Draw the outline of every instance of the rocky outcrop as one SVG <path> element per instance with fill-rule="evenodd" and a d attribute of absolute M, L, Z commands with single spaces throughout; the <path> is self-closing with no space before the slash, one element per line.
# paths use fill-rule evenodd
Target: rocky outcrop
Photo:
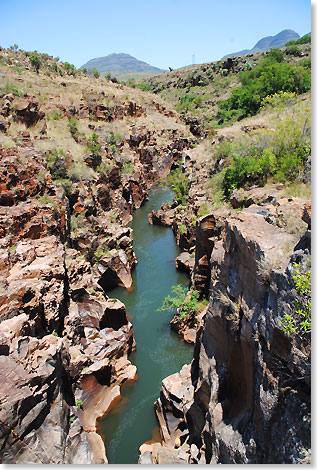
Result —
<path fill-rule="evenodd" d="M 195 264 L 195 259 L 193 255 L 188 252 L 183 252 L 178 256 L 177 256 L 175 260 L 176 268 L 180 270 L 185 272 L 190 275 L 192 272 L 194 268 Z"/>
<path fill-rule="evenodd" d="M 154 102 L 144 107 L 133 101 L 113 95 L 111 105 L 104 103 L 104 92 L 99 97 L 84 95 L 82 101 L 71 106 L 43 104 L 45 113 L 39 109 L 38 101 L 32 97 L 2 96 L 1 113 L 4 117 L 3 131 L 8 133 L 9 125 L 15 121 L 27 127 L 16 136 L 9 134 L 18 146 L 1 150 L 0 177 L 0 279 L 0 345 L 1 379 L 6 385 L 0 393 L 0 458 L 3 463 L 84 464 L 107 463 L 105 445 L 96 430 L 96 421 L 120 395 L 121 383 L 136 379 L 136 367 L 129 362 L 129 355 L 135 348 L 133 329 L 123 304 L 106 294 L 119 284 L 128 289 L 132 288 L 131 272 L 137 262 L 132 243 L 132 228 L 125 226 L 132 220 L 132 212 L 147 200 L 149 188 L 161 177 L 168 174 L 176 158 L 190 143 L 180 129 L 160 127 L 154 131 L 135 124 L 135 120 L 152 112 L 168 115 L 168 110 L 154 107 Z M 69 151 L 63 149 L 63 143 L 50 135 L 52 111 L 60 119 L 64 116 L 94 120 L 87 127 L 98 135 L 101 150 L 96 153 L 84 151 L 81 162 Z M 126 135 L 119 138 L 108 132 L 106 139 L 101 123 L 131 117 L 131 126 L 127 124 Z M 78 146 L 87 144 L 87 138 L 79 131 L 70 136 Z M 36 140 L 44 140 L 46 151 L 40 150 Z M 44 121 L 41 129 L 35 124 Z M 63 129 L 70 132 L 67 122 Z"/>
<path fill-rule="evenodd" d="M 301 229 L 301 217 L 307 220 L 308 207 L 303 200 L 293 198 L 279 201 L 278 205 L 252 206 L 226 218 L 220 237 L 214 233 L 216 218 L 211 215 L 201 219 L 197 228 L 196 262 L 193 281 L 202 282 L 199 260 L 205 256 L 207 277 L 203 283 L 209 287 L 209 305 L 197 336 L 193 361 L 182 389 L 179 385 L 183 372 L 164 379 L 159 401 L 155 404 L 163 443 L 153 444 L 153 448 L 141 446 L 140 463 L 165 461 L 187 463 L 257 464 L 310 463 L 310 334 L 299 330 L 294 336 L 288 336 L 280 325 L 283 316 L 293 310 L 298 296 L 292 277 L 295 262 L 304 267 L 310 256 L 310 232 Z M 185 389 L 192 390 L 189 397 L 180 392 Z M 292 224 L 297 219 L 297 228 Z"/>
<path fill-rule="evenodd" d="M 97 282 L 102 276 L 86 256 L 87 251 L 71 248 L 71 233 L 69 221 L 69 200 L 61 190 L 53 185 L 43 154 L 31 147 L 2 150 L 1 172 L 3 176 L 0 195 L 0 232 L 1 236 L 0 267 L 1 286 L 0 293 L 0 353 L 2 389 L 0 395 L 0 456 L 3 463 L 39 463 L 44 464 L 77 463 L 107 463 L 104 444 L 96 429 L 96 419 L 106 412 L 112 401 L 120 395 L 120 385 L 127 380 L 134 380 L 136 369 L 127 358 L 135 346 L 133 329 L 127 318 L 124 305 L 116 299 L 109 299 Z M 127 271 L 124 275 L 115 255 L 110 258 L 116 268 L 117 275 L 127 286 L 131 268 L 136 261 L 132 248 L 131 229 L 118 227 L 110 232 L 109 245 L 118 247 L 118 258 Z"/>
<path fill-rule="evenodd" d="M 157 211 L 153 211 L 148 215 L 149 223 L 153 225 L 159 225 L 169 227 L 171 227 L 173 223 L 175 215 L 175 211 L 174 209 L 170 209 L 167 203 L 164 203 L 161 209 Z"/>

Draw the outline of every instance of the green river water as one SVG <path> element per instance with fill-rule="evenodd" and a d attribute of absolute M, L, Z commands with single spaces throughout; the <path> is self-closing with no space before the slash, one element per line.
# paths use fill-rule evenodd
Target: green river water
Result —
<path fill-rule="evenodd" d="M 169 189 L 157 188 L 150 192 L 149 199 L 143 207 L 134 212 L 132 226 L 133 230 L 134 248 L 139 263 L 133 273 L 134 288 L 130 293 L 122 288 L 116 288 L 108 293 L 110 297 L 117 298 L 124 302 L 128 313 L 132 317 L 137 349 L 130 357 L 131 362 L 138 367 L 138 381 L 122 386 L 122 399 L 117 406 L 98 422 L 99 428 L 104 437 L 109 464 L 137 464 L 139 446 L 152 438 L 152 434 L 157 425 L 153 404 L 158 397 L 163 378 L 180 370 L 183 365 L 191 362 L 193 355 L 193 347 L 183 342 L 178 335 L 172 332 L 169 325 L 172 315 L 170 311 L 157 312 L 163 300 L 170 292 L 171 286 L 177 284 L 188 285 L 189 281 L 186 275 L 177 271 L 175 267 L 175 258 L 179 253 L 172 230 L 168 228 L 150 225 L 147 216 L 153 209 L 158 210 L 163 202 L 171 202 L 173 194 Z"/>

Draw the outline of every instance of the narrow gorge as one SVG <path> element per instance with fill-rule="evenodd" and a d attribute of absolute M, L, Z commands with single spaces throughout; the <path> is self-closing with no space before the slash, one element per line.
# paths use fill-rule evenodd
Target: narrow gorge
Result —
<path fill-rule="evenodd" d="M 147 81 L 148 89 L 86 74 L 43 54 L 41 71 L 35 70 L 27 52 L 0 48 L 0 57 L 6 76 L 0 95 L 0 349 L 0 459 L 3 464 L 307 464 L 311 462 L 311 333 L 310 321 L 311 229 L 311 205 L 310 90 L 303 86 L 298 92 L 268 93 L 255 114 L 237 115 L 224 112 L 230 91 L 243 89 L 235 78 L 246 71 L 246 58 L 200 65 L 188 76 L 188 69 L 166 72 Z M 264 53 L 249 56 L 250 73 L 260 68 L 285 66 L 285 70 L 299 70 L 298 83 L 306 76 L 311 47 L 303 44 L 299 55 Z M 218 105 L 222 113 L 199 116 L 200 105 L 185 110 L 171 104 L 179 90 L 187 96 L 191 86 L 197 94 L 210 85 L 210 114 Z M 183 302 L 172 311 L 162 308 L 174 285 Z"/>

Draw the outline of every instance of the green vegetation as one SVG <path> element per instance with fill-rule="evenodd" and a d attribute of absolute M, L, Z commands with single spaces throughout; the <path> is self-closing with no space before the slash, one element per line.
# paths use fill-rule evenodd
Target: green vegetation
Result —
<path fill-rule="evenodd" d="M 234 189 L 254 185 L 264 185 L 270 177 L 274 182 L 293 182 L 299 179 L 303 173 L 306 162 L 310 153 L 310 141 L 311 135 L 309 110 L 299 105 L 293 107 L 292 112 L 284 115 L 280 114 L 276 121 L 275 129 L 258 132 L 232 143 L 220 144 L 215 157 L 224 158 L 227 162 L 227 167 L 221 172 L 221 176 L 216 176 L 218 183 L 221 177 L 220 185 L 225 198 L 229 198 Z M 268 99 L 266 103 L 283 102 L 284 95 L 280 96 Z M 279 114 L 279 104 L 276 109 Z"/>
<path fill-rule="evenodd" d="M 78 399 L 79 400 L 76 400 L 75 404 L 77 408 L 81 408 L 83 403 L 82 400 Z"/>
<path fill-rule="evenodd" d="M 133 164 L 131 161 L 128 161 L 123 164 L 123 165 L 120 172 L 122 176 L 126 174 L 133 174 L 135 171 Z"/>
<path fill-rule="evenodd" d="M 71 75 L 75 76 L 76 72 L 75 66 L 74 65 L 67 62 L 64 62 L 63 67 L 64 65 L 65 72 L 69 75 Z"/>
<path fill-rule="evenodd" d="M 253 70 L 240 73 L 240 77 L 241 87 L 235 88 L 228 99 L 219 102 L 218 107 L 218 123 L 220 124 L 233 119 L 239 119 L 256 114 L 259 110 L 265 97 L 282 91 L 287 92 L 303 93 L 310 90 L 311 84 L 310 70 L 305 66 L 300 63 L 294 67 L 288 64 L 282 63 L 283 57 L 283 53 L 279 50 L 272 49 L 267 55 Z"/>
<path fill-rule="evenodd" d="M 55 215 L 58 215 L 58 206 L 55 200 L 54 200 L 49 196 L 46 194 L 45 194 L 39 198 L 39 202 L 44 205 L 45 205 L 49 204 L 53 206 L 53 211 Z"/>
<path fill-rule="evenodd" d="M 73 117 L 69 119 L 68 124 L 69 129 L 72 136 L 77 143 L 79 139 L 78 122 L 78 120 L 77 120 Z"/>
<path fill-rule="evenodd" d="M 94 160 L 98 160 L 100 157 L 100 153 L 102 145 L 99 142 L 99 138 L 97 134 L 95 133 L 93 133 L 89 138 L 87 144 L 87 148 Z"/>
<path fill-rule="evenodd" d="M 66 156 L 64 150 L 60 148 L 55 148 L 49 152 L 46 156 L 46 162 L 51 174 L 53 180 L 63 179 L 67 179 L 67 169 Z"/>
<path fill-rule="evenodd" d="M 42 63 L 39 56 L 36 52 L 29 54 L 29 57 L 32 67 L 34 67 L 37 73 L 39 73 L 39 69 L 40 69 Z"/>
<path fill-rule="evenodd" d="M 171 287 L 171 294 L 174 294 L 174 296 L 168 295 L 164 300 L 161 307 L 157 311 L 162 311 L 176 309 L 180 309 L 179 312 L 181 318 L 183 318 L 190 314 L 194 314 L 198 311 L 199 307 L 199 301 L 198 303 L 199 296 L 199 292 L 195 290 L 188 291 L 187 288 L 183 287 L 179 284 Z"/>
<path fill-rule="evenodd" d="M 109 150 L 112 155 L 118 153 L 117 144 L 123 141 L 123 137 L 122 134 L 118 133 L 113 133 L 115 132 L 111 131 L 110 132 L 106 139 L 109 146 Z"/>
<path fill-rule="evenodd" d="M 10 247 L 10 254 L 13 256 L 15 254 L 16 250 L 16 245 L 14 245 Z"/>
<path fill-rule="evenodd" d="M 294 44 L 295 45 L 291 45 L 287 46 L 286 50 L 286 54 L 290 55 L 299 56 L 300 56 L 301 52 L 299 48 Z"/>
<path fill-rule="evenodd" d="M 298 331 L 303 332 L 311 332 L 311 268 L 310 270 L 311 262 L 309 259 L 302 269 L 299 264 L 294 264 L 294 273 L 292 277 L 297 292 L 300 297 L 293 303 L 294 311 L 284 315 L 281 324 L 284 332 L 288 335 L 295 335 Z"/>
<path fill-rule="evenodd" d="M 46 118 L 48 121 L 52 119 L 53 120 L 58 120 L 62 118 L 62 116 L 61 112 L 55 111 L 51 112 L 53 113 L 48 113 L 46 114 Z"/>
<path fill-rule="evenodd" d="M 85 228 L 87 224 L 85 213 L 82 212 L 82 213 L 75 215 L 77 214 L 72 214 L 71 217 L 70 223 L 71 231 L 75 233 L 80 230 Z"/>
<path fill-rule="evenodd" d="M 309 34 L 307 34 L 297 40 L 292 40 L 288 42 L 285 44 L 286 46 L 295 45 L 311 43 L 311 35 Z"/>
<path fill-rule="evenodd" d="M 93 75 L 95 78 L 99 78 L 100 76 L 100 75 L 99 71 L 95 68 L 90 68 L 89 70 L 88 68 L 88 73 Z"/>
<path fill-rule="evenodd" d="M 172 171 L 166 179 L 166 183 L 175 193 L 175 197 L 177 202 L 181 205 L 185 205 L 187 201 L 189 196 L 188 197 L 189 184 L 188 180 L 184 173 L 183 173 L 181 167 Z"/>
<path fill-rule="evenodd" d="M 179 98 L 179 103 L 176 104 L 176 108 L 178 112 L 184 111 L 188 111 L 195 107 L 199 107 L 201 104 L 203 99 L 202 96 L 193 94 L 185 94 Z"/>
<path fill-rule="evenodd" d="M 94 258 L 95 262 L 99 262 L 102 258 L 107 257 L 111 257 L 111 253 L 108 247 L 103 245 L 104 244 L 100 244 L 94 254 Z"/>
<path fill-rule="evenodd" d="M 185 224 L 181 224 L 179 228 L 179 231 L 181 235 L 185 235 L 183 234 L 187 233 L 187 226 Z"/>
<path fill-rule="evenodd" d="M 0 88 L 0 95 L 3 96 L 10 93 L 16 96 L 21 97 L 23 94 L 16 86 L 10 83 L 6 83 L 5 85 Z"/>
<path fill-rule="evenodd" d="M 136 87 L 143 91 L 148 92 L 152 91 L 151 90 L 150 85 L 146 83 L 141 83 L 143 84 L 137 84 Z"/>

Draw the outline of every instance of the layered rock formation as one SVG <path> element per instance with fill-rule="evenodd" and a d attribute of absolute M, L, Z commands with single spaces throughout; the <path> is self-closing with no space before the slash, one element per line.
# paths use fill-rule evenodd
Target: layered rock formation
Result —
<path fill-rule="evenodd" d="M 310 261 L 310 230 L 309 207 L 303 199 L 280 199 L 276 205 L 251 206 L 220 221 L 223 230 L 219 236 L 216 216 L 212 215 L 201 218 L 197 226 L 195 269 L 192 282 L 198 288 L 208 290 L 209 304 L 196 340 L 193 362 L 179 373 L 164 379 L 159 399 L 155 405 L 161 432 L 162 443 L 141 446 L 139 463 L 240 463 L 310 463 L 310 334 L 299 330 L 295 336 L 288 336 L 282 328 L 281 321 L 284 315 L 294 310 L 298 295 L 292 278 L 295 262 L 304 268 Z"/>
<path fill-rule="evenodd" d="M 137 262 L 132 245 L 132 230 L 125 225 L 131 220 L 133 210 L 139 208 L 147 198 L 149 188 L 162 176 L 168 173 L 178 153 L 190 143 L 177 129 L 163 129 L 157 135 L 143 126 L 132 126 L 129 138 L 113 149 L 114 159 L 105 144 L 100 154 L 111 161 L 109 168 L 97 171 L 95 156 L 86 155 L 83 175 L 69 176 L 78 163 L 70 152 L 40 149 L 35 140 L 49 140 L 45 117 L 34 97 L 26 96 L 22 99 L 6 94 L 1 112 L 9 124 L 3 127 L 5 132 L 11 123 L 18 123 L 23 129 L 14 138 L 16 145 L 1 150 L 0 185 L 1 288 L 0 293 L 0 374 L 3 385 L 0 395 L 0 458 L 2 463 L 80 464 L 107 463 L 105 445 L 96 431 L 96 419 L 104 414 L 114 400 L 120 397 L 120 386 L 124 381 L 136 379 L 136 367 L 127 359 L 135 347 L 133 328 L 127 317 L 125 307 L 119 300 L 109 298 L 106 293 L 118 285 L 132 289 L 131 271 Z M 133 102 L 107 109 L 97 102 L 85 103 L 73 109 L 59 108 L 66 115 L 103 122 L 127 117 L 136 119 L 146 114 L 146 109 Z M 124 170 L 123 152 L 129 153 L 133 172 Z M 44 126 L 39 135 L 34 135 L 34 129 L 44 118 Z M 156 113 L 165 111 L 152 104 Z"/>

